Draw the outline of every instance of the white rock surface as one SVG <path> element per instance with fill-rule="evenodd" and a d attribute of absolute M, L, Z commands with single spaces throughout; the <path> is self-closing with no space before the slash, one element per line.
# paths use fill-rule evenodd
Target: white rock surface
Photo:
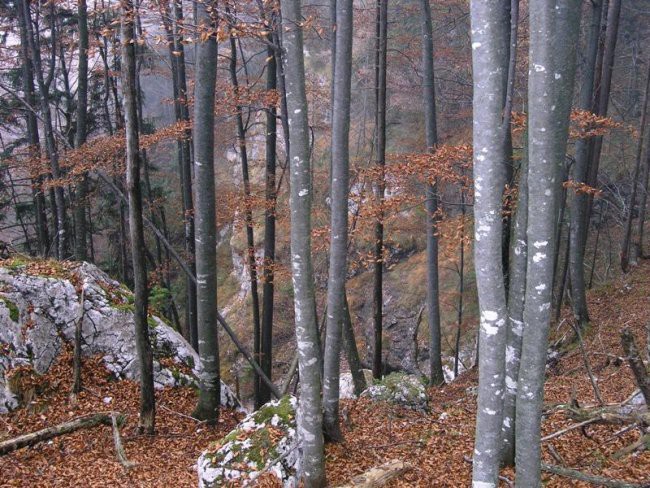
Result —
<path fill-rule="evenodd" d="M 69 278 L 56 278 L 28 274 L 22 266 L 8 268 L 0 267 L 0 414 L 17 407 L 16 396 L 6 387 L 5 374 L 19 365 L 29 365 L 38 373 L 46 373 L 66 343 L 73 341 L 76 322 L 82 316 L 80 298 L 71 279 L 84 289 L 82 333 L 83 339 L 82 350 L 85 355 L 102 354 L 105 365 L 118 379 L 137 379 L 139 375 L 132 308 L 133 295 L 128 289 L 111 279 L 95 266 L 87 263 L 80 263 L 64 274 Z M 195 382 L 198 374 L 199 358 L 190 345 L 182 336 L 156 316 L 149 320 L 154 359 L 155 387 L 187 385 Z M 240 403 L 228 386 L 222 383 L 222 401 L 225 406 L 239 408 Z M 158 359 L 169 356 L 180 368 L 162 367 Z M 190 376 L 181 370 L 192 371 Z"/>
<path fill-rule="evenodd" d="M 340 374 L 339 389 L 339 394 L 341 399 L 353 399 L 357 398 L 354 391 L 354 384 L 351 372 L 343 372 Z M 371 385 L 373 382 L 372 371 L 367 369 L 362 369 L 366 380 L 367 385 Z"/>
<path fill-rule="evenodd" d="M 391 373 L 366 389 L 361 396 L 369 398 L 376 401 L 384 401 L 422 412 L 428 412 L 428 397 L 426 391 L 426 387 L 421 377 L 414 375 L 410 375 L 403 373 Z"/>
<path fill-rule="evenodd" d="M 245 481 L 250 482 L 254 480 L 264 472 L 272 473 L 282 484 L 283 488 L 294 488 L 298 486 L 297 474 L 300 469 L 300 451 L 296 447 L 296 415 L 297 399 L 291 396 L 264 404 L 259 410 L 248 415 L 233 431 L 202 453 L 197 463 L 199 483 L 199 488 L 215 488 Z"/>

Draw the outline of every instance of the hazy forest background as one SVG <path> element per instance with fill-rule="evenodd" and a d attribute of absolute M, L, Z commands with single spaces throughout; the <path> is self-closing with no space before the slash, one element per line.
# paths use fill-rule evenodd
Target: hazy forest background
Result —
<path fill-rule="evenodd" d="M 649 486 L 650 317 L 649 244 L 644 236 L 650 167 L 650 1 L 617 0 L 286 0 L 206 1 L 160 0 L 0 0 L 0 485 L 175 486 L 434 486 Z"/>

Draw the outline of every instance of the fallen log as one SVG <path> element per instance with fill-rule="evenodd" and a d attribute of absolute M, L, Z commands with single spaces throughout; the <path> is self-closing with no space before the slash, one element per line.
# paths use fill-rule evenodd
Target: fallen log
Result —
<path fill-rule="evenodd" d="M 646 488 L 650 487 L 650 483 L 639 484 L 593 475 L 576 470 L 548 464 L 542 463 L 541 467 L 542 471 L 558 475 L 564 477 L 586 482 L 598 486 L 603 486 L 609 488 Z"/>
<path fill-rule="evenodd" d="M 84 416 L 50 427 L 1 442 L 0 443 L 0 455 L 4 455 L 21 448 L 31 446 L 44 441 L 82 429 L 91 428 L 100 425 L 112 426 L 112 412 L 106 413 L 97 413 Z M 117 414 L 120 424 L 123 420 L 123 415 Z"/>
<path fill-rule="evenodd" d="M 378 488 L 398 477 L 405 472 L 411 469 L 411 466 L 399 460 L 393 460 L 373 468 L 355 477 L 348 483 L 338 488 Z"/>

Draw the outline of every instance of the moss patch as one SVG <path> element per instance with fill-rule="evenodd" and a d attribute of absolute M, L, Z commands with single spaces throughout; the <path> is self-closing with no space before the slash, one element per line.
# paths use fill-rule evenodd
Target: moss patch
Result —
<path fill-rule="evenodd" d="M 0 297 L 0 301 L 2 301 L 5 305 L 8 308 L 11 320 L 17 323 L 19 322 L 20 317 L 20 313 L 18 307 L 12 302 L 8 299 L 4 297 Z"/>

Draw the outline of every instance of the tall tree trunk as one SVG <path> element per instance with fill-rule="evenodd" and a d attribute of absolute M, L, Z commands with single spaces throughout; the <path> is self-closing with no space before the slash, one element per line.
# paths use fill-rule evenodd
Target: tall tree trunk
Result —
<path fill-rule="evenodd" d="M 628 272 L 629 268 L 629 257 L 630 245 L 632 234 L 632 225 L 634 217 L 634 210 L 641 167 L 643 149 L 643 145 L 646 127 L 650 86 L 650 65 L 646 77 L 646 84 L 642 106 L 642 112 L 639 131 L 639 138 L 635 163 L 635 168 L 632 183 L 632 190 L 628 207 L 628 214 L 625 227 L 625 232 L 621 252 L 621 267 L 624 272 Z M 646 146 L 646 151 L 650 152 L 650 146 Z"/>
<path fill-rule="evenodd" d="M 589 319 L 587 306 L 584 267 L 584 251 L 588 225 L 586 218 L 588 200 L 588 196 L 584 193 L 575 192 L 570 199 L 570 235 L 569 260 L 572 303 L 573 313 L 579 327 L 584 328 Z M 603 15 L 603 0 L 595 0 L 591 5 L 591 22 L 587 39 L 587 52 L 583 65 L 583 77 L 579 94 L 578 109 L 586 111 L 591 111 L 593 107 L 594 89 L 601 23 Z M 573 179 L 578 183 L 587 183 L 591 140 L 582 138 L 576 142 Z"/>
<path fill-rule="evenodd" d="M 373 325 L 374 333 L 373 364 L 372 370 L 374 378 L 381 378 L 382 368 L 383 304 L 383 273 L 384 257 L 383 249 L 384 245 L 383 208 L 385 188 L 384 170 L 385 164 L 386 140 L 386 85 L 387 67 L 386 63 L 387 47 L 388 0 L 377 0 L 377 24 L 376 28 L 377 38 L 375 75 L 376 83 L 375 89 L 376 93 L 376 156 L 375 163 L 379 170 L 379 175 L 375 190 L 377 204 L 379 208 L 374 230 L 375 246 L 374 252 Z"/>
<path fill-rule="evenodd" d="M 58 151 L 54 135 L 54 127 L 50 105 L 49 88 L 50 79 L 45 78 L 41 60 L 40 41 L 38 32 L 34 32 L 30 10 L 30 0 L 21 0 L 26 29 L 28 45 L 39 91 L 39 98 L 47 152 L 50 162 L 52 177 L 56 180 L 54 189 L 57 236 L 57 255 L 59 259 L 65 259 L 67 246 L 66 225 L 67 225 L 64 190 L 62 185 Z"/>
<path fill-rule="evenodd" d="M 194 205 L 192 197 L 192 134 L 188 127 L 179 145 L 180 149 L 179 161 L 181 178 L 181 186 L 185 244 L 185 250 L 189 258 L 188 263 L 191 270 L 196 274 L 195 255 L 195 236 Z M 172 0 L 174 19 L 172 24 L 176 77 L 178 92 L 178 120 L 189 124 L 190 119 L 188 106 L 186 70 L 185 65 L 185 52 L 182 37 L 183 33 L 181 27 L 184 22 L 182 0 Z M 191 343 L 195 350 L 198 351 L 197 313 L 197 294 L 196 285 L 190 278 L 186 278 L 187 326 Z"/>
<path fill-rule="evenodd" d="M 349 304 L 346 292 L 344 299 L 344 313 L 342 325 L 343 346 L 345 349 L 346 358 L 349 366 L 353 382 L 355 395 L 359 396 L 367 388 L 367 384 L 360 358 L 356 342 L 355 335 L 349 308 Z"/>
<path fill-rule="evenodd" d="M 505 391 L 504 390 L 502 463 L 506 465 L 513 465 L 515 453 L 515 429 L 517 382 L 520 364 L 523 329 L 524 325 L 523 321 L 527 268 L 528 243 L 526 234 L 527 230 L 528 210 L 528 164 L 527 143 L 525 139 L 519 174 L 518 201 L 514 221 L 514 228 L 511 248 L 508 295 L 507 303 L 508 311 L 508 326 L 506 334 Z"/>
<path fill-rule="evenodd" d="M 645 218 L 646 213 L 647 199 L 649 190 L 650 168 L 650 143 L 650 132 L 648 130 L 646 146 L 646 159 L 643 172 L 643 176 L 641 178 L 642 189 L 639 206 L 639 213 L 637 227 L 636 240 L 634 244 L 635 251 L 635 255 L 639 259 L 646 257 L 643 250 L 643 242 Z"/>
<path fill-rule="evenodd" d="M 528 147 L 529 155 L 528 188 L 529 199 L 528 208 L 535 211 L 528 213 L 527 234 L 529 247 L 527 269 L 521 363 L 518 380 L 516 407 L 516 487 L 540 487 L 541 438 L 540 433 L 548 337 L 550 323 L 553 275 L 553 258 L 557 217 L 557 197 L 560 187 L 559 170 L 565 158 L 575 70 L 575 56 L 578 39 L 581 1 L 577 0 L 531 0 L 529 7 L 531 36 L 530 41 L 529 112 Z"/>
<path fill-rule="evenodd" d="M 299 356 L 299 373 L 301 389 L 298 417 L 298 428 L 303 458 L 302 469 L 302 479 L 306 488 L 319 488 L 325 485 L 321 398 L 320 354 L 317 325 L 314 310 L 314 280 L 311 253 L 311 203 L 309 133 L 304 65 L 301 2 L 297 0 L 281 0 L 284 53 L 284 70 L 287 88 L 286 94 L 290 149 L 290 194 L 292 271 L 297 344 Z"/>
<path fill-rule="evenodd" d="M 259 364 L 261 355 L 260 310 L 254 236 L 254 228 L 251 204 L 251 188 L 250 184 L 246 138 L 242 109 L 241 105 L 236 105 L 236 118 L 239 150 L 240 154 L 244 192 L 244 214 L 247 248 L 246 253 L 248 264 L 251 289 L 251 298 L 253 321 L 253 329 L 254 355 L 255 359 Z M 235 37 L 230 36 L 230 63 L 229 67 L 231 80 L 235 93 L 235 97 L 239 97 L 239 85 L 237 75 L 237 50 Z M 255 401 L 258 408 L 263 404 L 259 396 L 260 380 L 256 373 L 254 377 Z M 228 7 L 225 12 L 229 12 Z"/>
<path fill-rule="evenodd" d="M 429 349 L 430 357 L 429 380 L 431 385 L 439 385 L 444 383 L 444 377 L 441 358 L 441 337 L 439 291 L 437 220 L 438 202 L 437 187 L 436 183 L 429 183 L 425 190 L 426 226 L 427 281 L 427 304 L 429 331 Z M 434 152 L 438 143 L 436 116 L 433 34 L 431 11 L 429 0 L 421 0 L 422 12 L 422 50 L 423 94 L 426 144 L 428 151 Z"/>
<path fill-rule="evenodd" d="M 86 0 L 78 0 L 78 9 L 79 50 L 77 95 L 75 147 L 79 148 L 86 142 L 87 134 L 88 83 L 88 52 L 89 44 Z M 87 182 L 86 173 L 79 175 L 79 180 L 76 186 L 75 199 L 75 260 L 80 261 L 87 260 L 87 237 L 86 214 Z"/>
<path fill-rule="evenodd" d="M 610 0 L 608 8 L 607 19 L 607 24 L 604 49 L 603 48 L 602 69 L 600 81 L 596 114 L 602 116 L 607 116 L 609 104 L 616 48 L 618 36 L 618 32 L 622 0 Z M 588 184 L 596 187 L 603 140 L 603 136 L 597 136 L 594 140 L 593 152 L 588 173 Z M 589 201 L 586 218 L 588 223 L 592 205 L 593 197 L 589 197 Z"/>
<path fill-rule="evenodd" d="M 471 7 L 474 95 L 474 125 L 473 132 L 475 201 L 474 205 L 475 233 L 474 253 L 480 313 L 478 406 L 473 469 L 473 482 L 475 487 L 497 487 L 500 456 L 504 378 L 504 362 L 507 312 L 502 263 L 502 197 L 505 184 L 505 163 L 508 157 L 504 137 L 504 124 L 510 120 L 503 117 L 504 103 L 506 99 L 510 34 L 509 21 L 510 0 L 472 0 Z"/>
<path fill-rule="evenodd" d="M 332 111 L 331 168 L 331 229 L 327 301 L 326 338 L 324 360 L 324 377 L 323 392 L 324 414 L 324 431 L 329 440 L 338 441 L 342 439 L 339 423 L 339 398 L 340 352 L 342 333 L 342 324 L 345 319 L 345 286 L 347 277 L 348 224 L 349 170 L 349 142 L 353 25 L 353 0 L 336 0 L 336 45 L 333 87 Z"/>
<path fill-rule="evenodd" d="M 123 67 L 122 76 L 124 99 L 126 136 L 127 184 L 129 207 L 129 223 L 135 295 L 135 311 L 134 316 L 136 345 L 140 368 L 140 403 L 139 430 L 152 435 L 155 425 L 155 406 L 153 368 L 153 357 L 149 338 L 148 323 L 148 298 L 145 247 L 142 212 L 143 212 L 140 182 L 140 159 L 137 110 L 135 44 L 134 29 L 135 11 L 131 0 L 121 0 L 122 12 L 121 26 Z"/>
<path fill-rule="evenodd" d="M 20 26 L 21 52 L 23 59 L 23 89 L 25 100 L 29 106 L 35 108 L 37 103 L 34 91 L 34 78 L 33 65 L 30 56 L 27 27 L 24 8 L 18 8 L 18 17 Z M 36 230 L 39 246 L 39 252 L 40 256 L 46 256 L 50 245 L 47 224 L 46 201 L 42 186 L 43 180 L 43 175 L 37 175 L 33 180 L 33 191 L 35 206 Z M 30 147 L 29 157 L 34 161 L 40 158 L 40 145 L 37 116 L 32 110 L 26 110 L 28 139 Z"/>
<path fill-rule="evenodd" d="M 265 159 L 266 166 L 265 185 L 265 216 L 264 239 L 264 259 L 262 293 L 261 350 L 261 367 L 267 377 L 272 378 L 272 356 L 274 288 L 275 243 L 276 221 L 276 148 L 277 135 L 276 106 L 269 106 L 266 112 Z M 266 90 L 275 91 L 277 87 L 277 68 L 274 46 L 268 46 L 267 51 L 267 69 Z M 265 382 L 259 381 L 259 396 L 260 402 L 265 403 L 271 399 L 271 393 Z M 272 30 L 276 33 L 275 14 L 268 21 Z M 267 37 L 268 42 L 273 42 L 273 36 L 271 32 Z"/>
<path fill-rule="evenodd" d="M 194 186 L 196 207 L 195 212 L 196 233 L 195 238 L 196 254 L 198 343 L 201 366 L 199 400 L 193 414 L 198 419 L 216 422 L 219 415 L 220 399 L 220 382 L 219 349 L 217 330 L 217 305 L 216 301 L 217 287 L 215 189 L 214 154 L 214 110 L 217 60 L 217 44 L 215 36 L 209 32 L 215 28 L 215 12 L 211 11 L 205 3 L 197 3 L 198 25 L 198 36 L 203 38 L 197 42 L 196 49 L 194 111 L 194 149 L 196 185 Z"/>

